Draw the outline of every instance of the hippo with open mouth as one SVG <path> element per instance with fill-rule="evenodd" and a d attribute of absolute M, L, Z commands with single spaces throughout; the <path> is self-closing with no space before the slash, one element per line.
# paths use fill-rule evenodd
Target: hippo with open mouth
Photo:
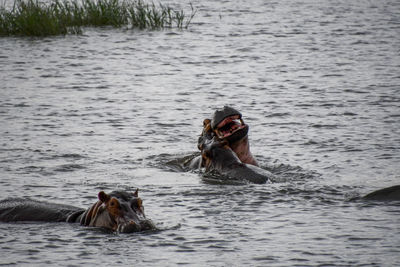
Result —
<path fill-rule="evenodd" d="M 228 177 L 230 179 L 248 181 L 254 183 L 265 183 L 273 178 L 273 174 L 259 167 L 257 162 L 252 155 L 250 151 L 250 147 L 248 137 L 249 126 L 244 123 L 240 112 L 233 108 L 226 106 L 219 110 L 215 111 L 212 120 L 206 118 L 203 122 L 203 129 L 198 141 L 198 148 L 201 152 L 201 155 L 195 158 L 191 158 L 186 165 L 191 169 L 205 168 L 206 172 L 217 172 L 224 178 Z"/>
<path fill-rule="evenodd" d="M 5 222 L 28 221 L 57 222 L 79 223 L 85 226 L 100 227 L 123 233 L 128 233 L 146 230 L 155 229 L 154 224 L 145 217 L 142 199 L 138 197 L 138 189 L 135 193 L 131 193 L 123 191 L 114 191 L 108 194 L 102 191 L 98 193 L 98 201 L 86 210 L 68 205 L 45 202 L 22 198 L 13 198 L 5 199 L 0 201 L 0 221 Z"/>
<path fill-rule="evenodd" d="M 234 108 L 225 105 L 222 109 L 216 110 L 210 123 L 211 130 L 219 139 L 228 142 L 228 146 L 236 153 L 241 162 L 258 166 L 257 162 L 254 158 L 250 151 L 250 147 L 248 137 L 249 126 L 245 124 L 242 118 L 242 114 Z"/>

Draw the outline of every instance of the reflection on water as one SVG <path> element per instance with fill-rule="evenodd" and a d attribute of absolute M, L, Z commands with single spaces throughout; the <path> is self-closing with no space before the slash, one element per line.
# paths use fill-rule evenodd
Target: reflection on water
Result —
<path fill-rule="evenodd" d="M 130 31 L 110 29 L 87 29 L 83 35 L 40 39 L 0 38 L 0 167 L 1 171 L 0 192 L 3 197 L 22 196 L 85 207 L 100 190 L 111 191 L 117 188 L 132 190 L 140 188 L 147 214 L 159 227 L 161 231 L 123 235 L 67 224 L 32 223 L 0 224 L 1 264 L 74 266 L 106 264 L 115 265 L 233 265 L 276 266 L 339 265 L 396 266 L 400 264 L 399 253 L 398 203 L 383 203 L 347 200 L 374 190 L 399 183 L 400 172 L 399 75 L 399 2 L 387 0 L 376 3 L 364 1 L 319 1 L 226 1 L 222 2 L 202 1 L 192 2 L 198 11 L 190 29 L 186 31 Z M 252 152 L 263 167 L 283 179 L 278 183 L 261 185 L 242 184 L 236 185 L 207 183 L 198 172 L 183 172 L 164 163 L 196 152 L 196 143 L 203 119 L 210 116 L 214 109 L 229 103 L 240 110 L 249 126 Z"/>

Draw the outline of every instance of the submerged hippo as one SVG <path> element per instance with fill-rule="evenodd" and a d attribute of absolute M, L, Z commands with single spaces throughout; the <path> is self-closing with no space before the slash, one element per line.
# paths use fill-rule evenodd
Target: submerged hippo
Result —
<path fill-rule="evenodd" d="M 370 193 L 364 196 L 363 199 L 369 200 L 386 201 L 392 201 L 390 200 L 396 201 L 400 201 L 400 185 L 396 185 L 394 186 L 393 186 L 377 190 Z"/>
<path fill-rule="evenodd" d="M 114 191 L 108 194 L 102 191 L 98 193 L 98 201 L 86 210 L 68 205 L 50 203 L 21 198 L 13 198 L 5 199 L 0 201 L 0 221 L 4 222 L 23 221 L 63 222 L 78 223 L 85 226 L 100 227 L 123 233 L 127 233 L 153 229 L 155 228 L 152 222 L 145 217 L 142 201 L 138 196 L 138 190 L 134 193 L 130 193 L 123 191 Z"/>

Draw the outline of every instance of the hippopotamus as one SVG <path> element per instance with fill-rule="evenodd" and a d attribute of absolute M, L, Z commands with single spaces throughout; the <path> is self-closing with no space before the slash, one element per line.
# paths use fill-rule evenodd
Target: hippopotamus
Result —
<path fill-rule="evenodd" d="M 364 196 L 363 199 L 369 200 L 386 201 L 392 201 L 390 200 L 400 201 L 400 185 L 396 185 L 394 186 L 388 187 L 374 191 Z"/>
<path fill-rule="evenodd" d="M 259 168 L 257 163 L 250 151 L 250 147 L 248 137 L 249 126 L 243 122 L 241 113 L 232 107 L 224 106 L 223 108 L 215 111 L 212 119 L 205 119 L 203 122 L 203 129 L 198 141 L 198 148 L 201 152 L 201 155 L 193 158 L 190 158 L 183 164 L 191 169 L 205 168 L 207 173 L 215 171 L 225 177 L 236 180 L 246 180 L 255 183 L 264 183 L 273 178 L 273 174 L 263 169 Z"/>
<path fill-rule="evenodd" d="M 258 184 L 262 184 L 273 180 L 274 175 L 268 171 L 248 163 L 243 163 L 228 145 L 227 141 L 221 141 L 216 136 L 212 138 L 214 139 L 208 140 L 200 145 L 202 161 L 205 168 L 206 168 L 206 172 L 210 172 L 217 171 L 224 179 L 246 181 Z"/>
<path fill-rule="evenodd" d="M 249 126 L 243 122 L 242 114 L 239 111 L 233 108 L 228 106 L 224 106 L 223 108 L 215 111 L 212 118 L 210 122 L 210 127 L 213 134 L 217 136 L 221 140 L 227 141 L 228 145 L 232 150 L 237 155 L 241 162 L 253 165 L 258 166 L 257 162 L 250 151 L 250 147 L 248 137 Z"/>
<path fill-rule="evenodd" d="M 79 223 L 84 226 L 99 227 L 123 233 L 127 233 L 153 229 L 155 228 L 154 224 L 145 217 L 142 199 L 138 197 L 138 189 L 136 192 L 114 191 L 108 194 L 103 191 L 98 192 L 98 201 L 87 209 L 84 209 L 68 205 L 51 203 L 23 198 L 9 198 L 0 201 L 0 221 L 5 222 L 28 221 L 57 222 Z"/>
<path fill-rule="evenodd" d="M 215 137 L 219 140 L 224 142 L 236 155 L 239 160 L 243 163 L 258 166 L 257 162 L 250 151 L 250 146 L 248 136 L 249 126 L 245 124 L 241 113 L 237 110 L 229 106 L 225 106 L 221 109 L 217 109 L 214 113 L 211 120 L 206 118 L 203 122 L 203 129 L 198 140 L 198 149 L 201 151 L 202 144 L 211 140 Z M 200 157 L 195 158 L 190 158 L 187 165 L 192 169 L 196 168 L 205 167 Z"/>

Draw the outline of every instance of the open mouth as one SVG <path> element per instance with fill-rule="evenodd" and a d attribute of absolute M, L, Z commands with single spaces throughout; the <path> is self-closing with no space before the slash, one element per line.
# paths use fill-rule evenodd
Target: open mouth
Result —
<path fill-rule="evenodd" d="M 241 115 L 232 115 L 234 116 L 229 116 L 227 117 L 218 124 L 215 130 L 216 133 L 220 139 L 226 139 L 230 137 L 230 136 L 237 135 L 237 133 L 241 132 L 241 130 L 246 129 L 246 131 L 242 137 L 244 137 L 247 133 L 248 126 L 244 123 L 240 116 Z"/>

